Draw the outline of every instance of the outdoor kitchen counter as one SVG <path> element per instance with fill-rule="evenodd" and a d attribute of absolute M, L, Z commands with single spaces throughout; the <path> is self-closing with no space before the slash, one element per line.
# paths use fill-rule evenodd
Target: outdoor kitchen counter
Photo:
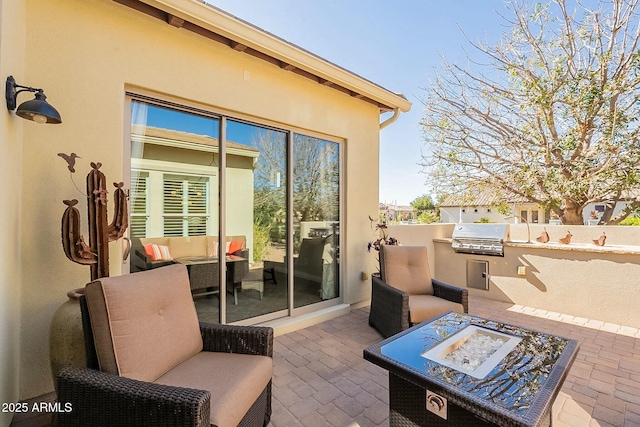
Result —
<path fill-rule="evenodd" d="M 582 232 L 586 237 L 574 240 L 569 246 L 558 243 L 556 239 L 565 232 L 553 233 L 551 243 L 526 243 L 526 234 L 504 244 L 504 257 L 475 254 L 456 254 L 449 239 L 437 236 L 420 241 L 399 240 L 404 245 L 427 245 L 432 253 L 433 278 L 455 286 L 469 289 L 470 300 L 475 296 L 497 300 L 556 313 L 566 313 L 579 318 L 593 319 L 618 325 L 637 326 L 640 322 L 640 313 L 631 301 L 636 301 L 640 287 L 640 246 L 635 243 L 640 240 L 628 226 L 623 230 L 630 234 L 629 245 L 623 245 L 622 234 L 616 235 L 607 228 L 607 235 L 611 241 L 601 248 L 588 241 L 588 235 L 598 236 L 601 232 Z M 531 235 L 537 237 L 539 233 L 535 232 Z"/>
<path fill-rule="evenodd" d="M 579 243 L 561 244 L 557 242 L 540 243 L 536 242 L 529 243 L 522 241 L 512 241 L 503 243 L 505 247 L 513 247 L 533 249 L 555 250 L 564 251 L 584 252 L 628 255 L 640 255 L 640 246 L 626 245 L 613 245 L 597 246 L 593 244 L 585 243 Z M 437 238 L 432 240 L 435 243 L 443 243 L 451 245 L 453 239 L 449 238 Z"/>

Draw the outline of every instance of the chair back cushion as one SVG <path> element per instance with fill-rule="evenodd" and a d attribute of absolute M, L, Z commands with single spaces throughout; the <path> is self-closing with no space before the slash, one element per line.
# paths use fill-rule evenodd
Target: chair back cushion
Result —
<path fill-rule="evenodd" d="M 177 264 L 142 272 L 113 277 L 102 278 L 86 285 L 86 296 L 100 369 L 121 376 L 144 381 L 153 381 L 177 365 L 201 351 L 203 346 L 197 315 L 191 294 L 187 270 L 184 265 Z"/>
<path fill-rule="evenodd" d="M 302 238 L 298 257 L 296 258 L 294 263 L 296 274 L 300 272 L 318 276 L 321 277 L 323 270 L 323 256 L 327 239 L 320 237 Z"/>
<path fill-rule="evenodd" d="M 404 291 L 411 295 L 433 295 L 433 290 L 432 279 L 429 267 L 426 247 L 420 246 L 406 246 L 382 245 L 380 252 L 381 279 L 391 286 Z"/>
<path fill-rule="evenodd" d="M 173 258 L 190 257 L 201 257 L 208 256 L 207 249 L 207 236 L 183 236 L 181 237 L 169 237 L 169 245 Z"/>

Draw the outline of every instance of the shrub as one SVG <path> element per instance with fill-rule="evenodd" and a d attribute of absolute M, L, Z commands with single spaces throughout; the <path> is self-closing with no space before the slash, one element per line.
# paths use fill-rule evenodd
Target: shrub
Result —
<path fill-rule="evenodd" d="M 629 216 L 619 223 L 619 225 L 630 226 L 640 226 L 640 217 L 636 216 Z"/>
<path fill-rule="evenodd" d="M 419 223 L 431 223 L 438 222 L 439 220 L 439 216 L 437 212 L 433 211 L 425 211 L 420 214 L 417 219 Z"/>
<path fill-rule="evenodd" d="M 491 223 L 494 221 L 490 221 L 489 218 L 485 217 L 482 217 L 478 220 L 473 222 L 476 223 Z"/>
<path fill-rule="evenodd" d="M 255 262 L 262 261 L 269 252 L 270 244 L 270 226 L 265 226 L 254 223 L 253 227 L 254 231 L 253 236 L 253 258 Z"/>

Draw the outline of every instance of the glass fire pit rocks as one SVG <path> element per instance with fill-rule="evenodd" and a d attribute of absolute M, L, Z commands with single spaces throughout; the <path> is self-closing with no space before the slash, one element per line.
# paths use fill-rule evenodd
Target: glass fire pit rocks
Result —
<path fill-rule="evenodd" d="M 481 379 L 485 378 L 495 367 L 502 360 L 521 342 L 522 338 L 471 325 L 466 327 L 459 332 L 422 354 L 422 356 L 454 369 L 462 371 L 476 378 Z"/>

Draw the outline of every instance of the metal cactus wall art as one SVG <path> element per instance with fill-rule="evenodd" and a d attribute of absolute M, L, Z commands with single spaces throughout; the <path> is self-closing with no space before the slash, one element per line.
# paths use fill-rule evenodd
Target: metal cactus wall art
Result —
<path fill-rule="evenodd" d="M 80 213 L 76 207 L 78 203 L 77 199 L 62 201 L 67 206 L 62 217 L 62 242 L 64 251 L 68 259 L 79 264 L 91 266 L 91 280 L 109 276 L 109 252 L 108 243 L 122 238 L 128 226 L 127 197 L 123 189 L 124 182 L 114 183 L 114 214 L 111 224 L 108 224 L 107 213 L 107 195 L 105 175 L 98 170 L 103 164 L 91 162 L 92 169 L 87 176 L 86 183 L 86 190 L 89 237 L 88 245 L 80 232 Z M 74 152 L 70 157 L 62 153 L 58 155 L 67 161 L 70 172 L 75 173 L 74 164 L 77 157 Z"/>

